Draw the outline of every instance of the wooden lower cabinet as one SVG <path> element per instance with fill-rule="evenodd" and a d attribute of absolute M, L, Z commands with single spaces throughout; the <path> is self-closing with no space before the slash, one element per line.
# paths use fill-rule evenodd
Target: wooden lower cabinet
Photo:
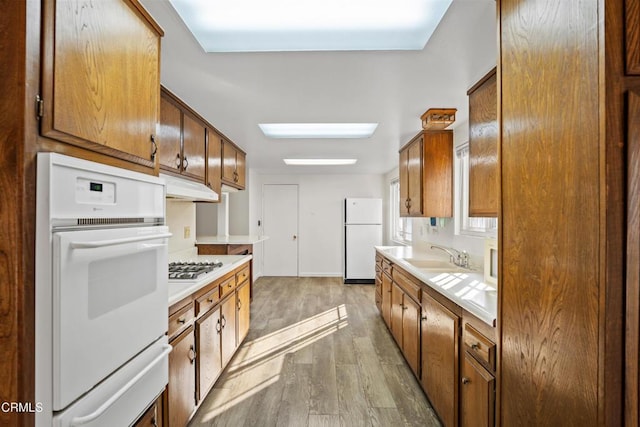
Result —
<path fill-rule="evenodd" d="M 460 317 L 453 313 L 425 292 L 422 294 L 422 321 L 421 326 L 422 366 L 421 383 L 434 409 L 445 426 L 456 426 L 458 418 L 458 374 Z"/>
<path fill-rule="evenodd" d="M 493 427 L 495 418 L 495 379 L 493 375 L 476 361 L 469 353 L 465 352 L 461 367 L 460 414 L 460 426 L 465 427 Z"/>
<path fill-rule="evenodd" d="M 391 307 L 392 285 L 392 279 L 385 273 L 382 274 L 381 289 L 381 314 L 384 321 L 387 325 L 391 325 Z"/>
<path fill-rule="evenodd" d="M 237 340 L 238 346 L 248 334 L 250 323 L 250 283 L 248 280 L 238 286 L 236 294 L 237 296 L 236 300 L 237 308 Z"/>
<path fill-rule="evenodd" d="M 196 407 L 195 360 L 196 360 L 194 326 L 190 325 L 187 329 L 170 342 L 174 350 L 169 355 L 169 380 L 167 388 L 167 400 L 169 419 L 168 418 L 169 426 L 185 426 Z"/>
<path fill-rule="evenodd" d="M 202 400 L 207 394 L 222 371 L 223 367 L 221 356 L 221 318 L 219 309 L 213 309 L 201 317 L 196 323 L 196 335 L 198 347 L 198 360 L 197 369 L 198 391 L 198 400 Z"/>
<path fill-rule="evenodd" d="M 402 348 L 403 344 L 402 324 L 403 302 L 404 293 L 396 283 L 391 283 L 391 320 L 390 327 L 392 334 L 398 345 Z"/>
<path fill-rule="evenodd" d="M 221 342 L 222 350 L 222 363 L 224 367 L 229 362 L 237 347 L 236 336 L 236 298 L 234 293 L 222 302 L 221 307 L 221 332 L 222 338 Z"/>
<path fill-rule="evenodd" d="M 421 310 L 420 306 L 407 296 L 405 294 L 403 305 L 402 331 L 403 337 L 403 342 L 402 351 L 409 365 L 415 374 L 418 376 L 420 372 L 420 318 Z"/>
<path fill-rule="evenodd" d="M 162 397 L 159 397 L 145 412 L 133 425 L 133 427 L 163 427 L 162 408 Z"/>

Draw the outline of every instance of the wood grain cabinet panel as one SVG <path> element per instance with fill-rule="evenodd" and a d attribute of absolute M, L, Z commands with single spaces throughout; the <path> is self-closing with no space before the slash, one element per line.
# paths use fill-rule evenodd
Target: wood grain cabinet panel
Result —
<path fill-rule="evenodd" d="M 247 280 L 237 288 L 236 298 L 237 310 L 237 345 L 240 345 L 247 335 L 249 330 L 250 322 L 250 289 L 249 282 Z"/>
<path fill-rule="evenodd" d="M 629 75 L 640 75 L 640 0 L 625 0 L 625 28 L 626 32 L 625 37 L 626 65 L 626 73 Z"/>
<path fill-rule="evenodd" d="M 209 312 L 196 321 L 196 334 L 198 354 L 197 372 L 196 373 L 198 381 L 198 400 L 201 401 L 207 394 L 222 371 L 223 366 L 222 362 L 221 335 L 221 318 L 219 309 L 214 309 Z"/>
<path fill-rule="evenodd" d="M 207 186 L 220 195 L 221 193 L 221 177 L 222 157 L 221 159 L 222 151 L 222 137 L 212 128 L 207 128 L 207 161 L 206 176 Z"/>
<path fill-rule="evenodd" d="M 386 325 L 391 326 L 391 317 L 392 295 L 392 281 L 390 277 L 385 273 L 382 274 L 381 293 L 381 314 L 384 321 Z"/>
<path fill-rule="evenodd" d="M 194 328 L 192 324 L 190 327 L 169 343 L 174 347 L 169 356 L 169 380 L 167 388 L 168 418 L 170 427 L 182 427 L 186 425 L 196 406 L 195 362 L 196 358 Z"/>
<path fill-rule="evenodd" d="M 158 151 L 157 155 L 159 163 L 161 169 L 179 172 L 181 164 L 181 142 L 182 114 L 180 108 L 164 96 L 162 96 L 160 102 L 160 120 L 158 138 L 157 137 Z"/>
<path fill-rule="evenodd" d="M 467 92 L 469 99 L 469 216 L 480 217 L 497 217 L 499 201 L 498 136 L 497 111 L 497 90 L 496 69 L 494 68 Z"/>
<path fill-rule="evenodd" d="M 475 359 L 465 352 L 461 367 L 460 416 L 460 427 L 493 427 L 495 418 L 495 379 L 493 375 L 479 364 Z"/>
<path fill-rule="evenodd" d="M 407 166 L 407 174 L 408 198 L 407 203 L 409 216 L 421 216 L 423 213 L 423 201 L 422 197 L 423 183 L 423 166 L 424 162 L 423 155 L 423 137 L 420 137 L 408 147 Z"/>
<path fill-rule="evenodd" d="M 225 367 L 235 352 L 237 347 L 236 334 L 236 301 L 235 294 L 231 294 L 221 305 L 222 347 L 222 363 Z"/>
<path fill-rule="evenodd" d="M 231 142 L 224 139 L 222 141 L 222 174 L 221 179 L 223 183 L 235 188 L 244 189 L 245 185 L 245 168 L 246 154 Z"/>
<path fill-rule="evenodd" d="M 422 298 L 422 305 L 421 342 L 422 356 L 421 383 L 435 410 L 445 426 L 456 426 L 458 421 L 458 366 L 460 318 L 423 291 Z"/>
<path fill-rule="evenodd" d="M 190 176 L 194 178 L 198 181 L 204 183 L 205 179 L 205 164 L 206 144 L 205 140 L 206 136 L 206 125 L 187 114 L 183 114 L 183 145 L 182 168 L 182 173 Z"/>
<path fill-rule="evenodd" d="M 399 198 L 400 196 L 399 205 L 400 217 L 406 217 L 410 216 L 409 205 L 409 184 L 408 180 L 409 176 L 409 172 L 408 168 L 409 162 L 409 149 L 407 147 L 399 151 Z"/>
<path fill-rule="evenodd" d="M 402 344 L 403 342 L 402 350 L 405 357 L 414 374 L 419 377 L 420 371 L 420 326 L 421 310 L 420 306 L 405 294 L 403 300 L 402 335 L 403 333 Z"/>
<path fill-rule="evenodd" d="M 403 307 L 404 293 L 400 287 L 396 283 L 392 282 L 391 287 L 391 307 L 390 324 L 388 324 L 391 330 L 392 334 L 398 345 L 402 350 L 403 342 Z"/>
<path fill-rule="evenodd" d="M 162 397 L 159 397 L 145 412 L 133 425 L 132 427 L 163 427 L 163 422 L 162 413 L 163 415 Z"/>
<path fill-rule="evenodd" d="M 159 112 L 160 60 L 160 38 L 163 32 L 144 11 L 137 1 L 132 0 L 70 1 L 45 1 L 44 7 L 42 95 L 44 106 L 40 132 L 45 136 L 93 151 L 149 167 L 155 167 L 155 138 Z"/>

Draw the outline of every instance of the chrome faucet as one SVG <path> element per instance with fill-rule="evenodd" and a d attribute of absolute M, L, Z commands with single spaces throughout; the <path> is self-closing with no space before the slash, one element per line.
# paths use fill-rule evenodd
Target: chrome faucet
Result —
<path fill-rule="evenodd" d="M 450 260 L 454 265 L 459 266 L 465 268 L 469 268 L 469 256 L 467 252 L 463 250 L 462 252 L 452 248 L 448 248 L 438 245 L 431 245 L 431 249 L 439 249 L 445 252 L 450 255 Z"/>

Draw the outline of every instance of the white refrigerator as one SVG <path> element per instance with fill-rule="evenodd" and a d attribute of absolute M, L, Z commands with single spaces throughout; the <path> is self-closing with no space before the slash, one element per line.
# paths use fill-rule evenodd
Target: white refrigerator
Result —
<path fill-rule="evenodd" d="M 374 246 L 382 245 L 382 200 L 370 198 L 346 198 L 344 205 L 344 237 L 344 252 L 345 256 L 344 265 L 344 283 L 350 284 L 357 283 L 375 283 L 375 251 Z"/>

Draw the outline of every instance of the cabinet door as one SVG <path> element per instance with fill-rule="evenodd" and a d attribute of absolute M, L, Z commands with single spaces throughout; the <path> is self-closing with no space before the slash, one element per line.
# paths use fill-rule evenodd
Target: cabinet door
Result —
<path fill-rule="evenodd" d="M 499 198 L 498 153 L 497 100 L 497 87 L 495 69 L 489 75 L 484 77 L 481 84 L 469 93 L 469 216 L 486 217 L 497 217 Z"/>
<path fill-rule="evenodd" d="M 434 408 L 445 426 L 457 426 L 458 378 L 458 347 L 460 318 L 427 294 L 423 293 L 422 302 L 423 310 L 421 336 L 422 356 L 422 366 L 421 383 Z"/>
<path fill-rule="evenodd" d="M 228 142 L 224 140 L 222 142 L 222 180 L 228 183 L 233 184 L 235 183 L 234 179 L 236 172 L 236 151 L 235 147 Z"/>
<path fill-rule="evenodd" d="M 423 180 L 422 197 L 423 209 L 422 214 L 427 217 L 453 217 L 453 131 L 445 130 L 440 131 L 425 131 L 423 144 L 424 148 L 423 153 L 424 154 L 422 167 L 423 173 Z"/>
<path fill-rule="evenodd" d="M 392 293 L 392 280 L 387 274 L 383 273 L 382 275 L 381 310 L 382 316 L 384 321 L 388 327 L 391 327 L 391 307 L 392 303 L 391 299 Z"/>
<path fill-rule="evenodd" d="M 419 377 L 420 361 L 420 321 L 421 311 L 420 306 L 405 294 L 403 303 L 402 332 L 403 337 L 402 340 L 403 345 L 402 350 L 409 365 L 416 375 Z"/>
<path fill-rule="evenodd" d="M 169 426 L 173 427 L 177 426 L 184 427 L 195 408 L 195 357 L 196 359 L 195 347 L 194 330 L 193 326 L 189 326 L 186 330 L 172 341 L 169 343 L 173 346 L 173 350 L 169 355 L 169 378 L 167 394 L 169 421 Z"/>
<path fill-rule="evenodd" d="M 403 344 L 402 337 L 403 339 L 403 327 L 402 323 L 403 309 L 403 304 L 404 292 L 394 283 L 392 283 L 391 288 L 391 332 L 400 348 L 402 348 Z"/>
<path fill-rule="evenodd" d="M 221 159 L 222 151 L 222 141 L 220 136 L 212 129 L 208 127 L 207 132 L 207 185 L 213 190 L 220 195 L 221 193 L 221 179 L 222 157 Z"/>
<path fill-rule="evenodd" d="M 133 427 L 162 427 L 163 424 L 162 419 L 162 397 L 160 397 L 145 412 L 133 425 Z"/>
<path fill-rule="evenodd" d="M 180 171 L 181 163 L 181 141 L 182 113 L 178 107 L 163 96 L 160 102 L 160 121 L 159 132 L 157 140 L 158 148 L 157 152 L 160 168 L 177 172 Z"/>
<path fill-rule="evenodd" d="M 246 170 L 245 165 L 246 161 L 245 157 L 246 157 L 245 153 L 241 152 L 242 151 L 237 151 L 236 162 L 236 183 L 239 188 L 244 189 L 245 187 L 245 176 Z"/>
<path fill-rule="evenodd" d="M 160 95 L 159 62 L 161 29 L 145 15 L 135 1 L 109 0 L 76 0 L 72 1 L 47 1 L 44 6 L 43 67 L 42 80 L 44 107 L 41 131 L 43 135 L 77 146 L 150 167 L 155 167 L 151 137 L 156 134 Z"/>
<path fill-rule="evenodd" d="M 237 344 L 239 345 L 245 338 L 249 330 L 250 324 L 250 283 L 248 279 L 241 285 L 237 289 Z"/>
<path fill-rule="evenodd" d="M 460 427 L 493 427 L 494 423 L 495 407 L 494 397 L 495 395 L 495 378 L 466 352 L 465 353 L 462 365 L 461 392 Z"/>
<path fill-rule="evenodd" d="M 183 145 L 182 168 L 182 173 L 194 178 L 203 183 L 205 179 L 205 153 L 206 143 L 205 145 L 206 128 L 202 123 L 189 115 L 183 112 Z"/>
<path fill-rule="evenodd" d="M 197 361 L 198 397 L 199 401 L 205 397 L 222 371 L 221 334 L 221 323 L 220 308 L 214 308 L 196 322 L 196 332 L 198 356 Z"/>
<path fill-rule="evenodd" d="M 408 203 L 409 196 L 408 165 L 408 157 L 409 153 L 408 146 L 400 151 L 399 160 L 399 194 L 400 192 L 399 202 L 400 216 L 409 216 L 409 212 Z"/>
<path fill-rule="evenodd" d="M 408 211 L 410 216 L 420 216 L 423 212 L 423 200 L 422 196 L 423 186 L 423 138 L 421 137 L 411 144 L 408 149 L 408 179 L 408 200 L 409 204 Z"/>
<path fill-rule="evenodd" d="M 626 75 L 640 75 L 640 46 L 638 46 L 638 40 L 640 40 L 640 5 L 638 0 L 625 0 L 625 32 L 626 70 Z"/>
<path fill-rule="evenodd" d="M 221 305 L 222 347 L 222 365 L 225 367 L 233 355 L 237 346 L 236 341 L 236 306 L 235 293 L 232 293 Z"/>

